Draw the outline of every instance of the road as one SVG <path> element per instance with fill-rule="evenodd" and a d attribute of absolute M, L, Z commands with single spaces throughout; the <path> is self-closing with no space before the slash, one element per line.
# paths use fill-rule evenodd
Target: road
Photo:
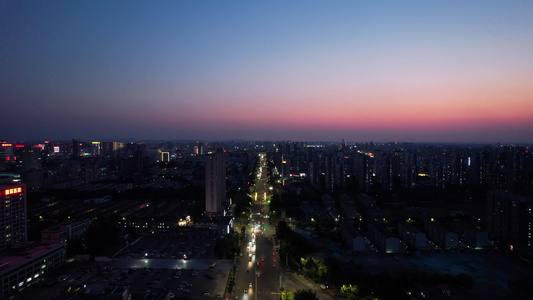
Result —
<path fill-rule="evenodd" d="M 271 299 L 275 300 L 279 299 L 280 277 L 280 269 L 278 265 L 278 256 L 274 249 L 273 241 L 272 237 L 275 233 L 275 229 L 264 216 L 268 215 L 268 209 L 267 200 L 269 196 L 269 189 L 267 185 L 267 159 L 265 154 L 260 154 L 260 158 L 255 186 L 256 188 L 256 193 L 253 200 L 252 215 L 247 226 L 246 235 L 243 245 L 243 255 L 240 259 L 236 277 L 236 288 L 233 294 L 233 298 L 246 300 L 255 299 Z"/>
<path fill-rule="evenodd" d="M 313 289 L 321 299 L 332 299 L 333 297 L 320 289 L 317 285 L 302 275 L 290 270 L 286 270 L 279 267 L 283 262 L 277 251 L 278 242 L 275 238 L 275 227 L 270 224 L 270 219 L 264 217 L 269 214 L 267 201 L 271 192 L 267 178 L 267 159 L 266 154 L 261 154 L 256 181 L 256 194 L 253 200 L 252 215 L 246 228 L 246 234 L 242 250 L 243 254 L 238 264 L 235 290 L 232 295 L 231 299 L 254 300 L 260 299 L 275 300 L 280 300 L 280 287 L 293 291 L 301 289 Z"/>

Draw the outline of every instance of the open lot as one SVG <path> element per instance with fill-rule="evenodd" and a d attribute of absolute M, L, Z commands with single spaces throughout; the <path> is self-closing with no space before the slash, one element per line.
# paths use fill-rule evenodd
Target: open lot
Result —
<path fill-rule="evenodd" d="M 115 291 L 119 293 L 123 287 L 128 287 L 132 295 L 132 299 L 143 299 L 146 294 L 150 292 L 169 290 L 177 299 L 196 299 L 223 298 L 230 270 L 233 265 L 232 261 L 226 260 L 216 260 L 213 249 L 215 241 L 211 238 L 190 238 L 164 239 L 148 237 L 141 240 L 124 251 L 113 259 L 105 259 L 95 262 L 80 262 L 68 263 L 61 268 L 47 275 L 41 282 L 24 292 L 24 297 L 31 297 L 37 299 L 77 299 L 92 293 L 96 297 L 99 293 Z M 188 255 L 186 260 L 183 255 Z"/>
<path fill-rule="evenodd" d="M 105 267 L 99 276 L 91 281 L 88 287 L 95 286 L 129 286 L 134 299 L 136 295 L 140 297 L 152 289 L 163 288 L 169 290 L 176 296 L 180 298 L 187 296 L 194 298 L 214 297 L 218 294 L 223 296 L 229 271 L 223 270 L 174 269 L 162 268 L 163 269 L 147 268 L 140 269 L 134 268 Z"/>
<path fill-rule="evenodd" d="M 190 237 L 167 238 L 145 237 L 133 245 L 124 250 L 116 257 L 121 258 L 133 258 L 138 259 L 142 258 L 183 259 L 186 257 L 186 259 L 215 259 L 214 248 L 216 242 L 216 238 L 204 237 L 205 236 L 197 237 L 188 236 Z"/>

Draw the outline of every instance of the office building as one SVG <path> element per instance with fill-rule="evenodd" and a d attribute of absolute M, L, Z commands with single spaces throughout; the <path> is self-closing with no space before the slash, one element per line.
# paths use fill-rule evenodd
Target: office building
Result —
<path fill-rule="evenodd" d="M 206 213 L 213 214 L 220 212 L 222 203 L 225 199 L 226 195 L 226 154 L 223 150 L 219 150 L 216 152 L 205 155 L 205 189 L 206 193 L 205 198 L 205 203 Z"/>
<path fill-rule="evenodd" d="M 66 256 L 65 245 L 61 244 L 40 244 L 27 241 L 27 232 L 26 189 L 26 185 L 8 185 L 0 187 L 0 229 L 0 299 L 7 299 L 13 296 L 15 299 L 19 291 L 23 290 L 35 283 L 39 282 L 45 273 L 65 263 Z"/>
<path fill-rule="evenodd" d="M 8 248 L 13 245 L 27 240 L 27 219 L 26 196 L 25 185 L 9 185 L 5 186 L 0 186 L 0 222 L 2 226 L 0 226 L 0 251 Z"/>

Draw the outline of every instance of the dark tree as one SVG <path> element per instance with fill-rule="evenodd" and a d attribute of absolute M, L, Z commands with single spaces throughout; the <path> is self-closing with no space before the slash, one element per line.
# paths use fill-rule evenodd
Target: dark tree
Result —
<path fill-rule="evenodd" d="M 315 292 L 309 289 L 307 290 L 299 290 L 295 292 L 294 296 L 294 300 L 319 300 L 319 299 Z"/>
<path fill-rule="evenodd" d="M 288 238 L 291 230 L 285 221 L 280 221 L 277 226 L 276 230 L 276 234 L 278 238 L 283 239 Z"/>
<path fill-rule="evenodd" d="M 118 244 L 118 231 L 116 225 L 116 221 L 109 219 L 98 219 L 93 221 L 86 234 L 86 239 L 87 247 L 89 254 L 94 255 L 103 255 L 114 249 Z"/>

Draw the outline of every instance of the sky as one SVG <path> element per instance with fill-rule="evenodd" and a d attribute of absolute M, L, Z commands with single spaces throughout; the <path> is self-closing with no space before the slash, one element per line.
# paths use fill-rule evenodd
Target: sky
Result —
<path fill-rule="evenodd" d="M 123 139 L 267 140 L 380 142 L 533 143 L 533 1 L 355 1 L 198 0 L 124 1 L 0 1 L 0 140 L 60 140 L 109 141 Z"/>

